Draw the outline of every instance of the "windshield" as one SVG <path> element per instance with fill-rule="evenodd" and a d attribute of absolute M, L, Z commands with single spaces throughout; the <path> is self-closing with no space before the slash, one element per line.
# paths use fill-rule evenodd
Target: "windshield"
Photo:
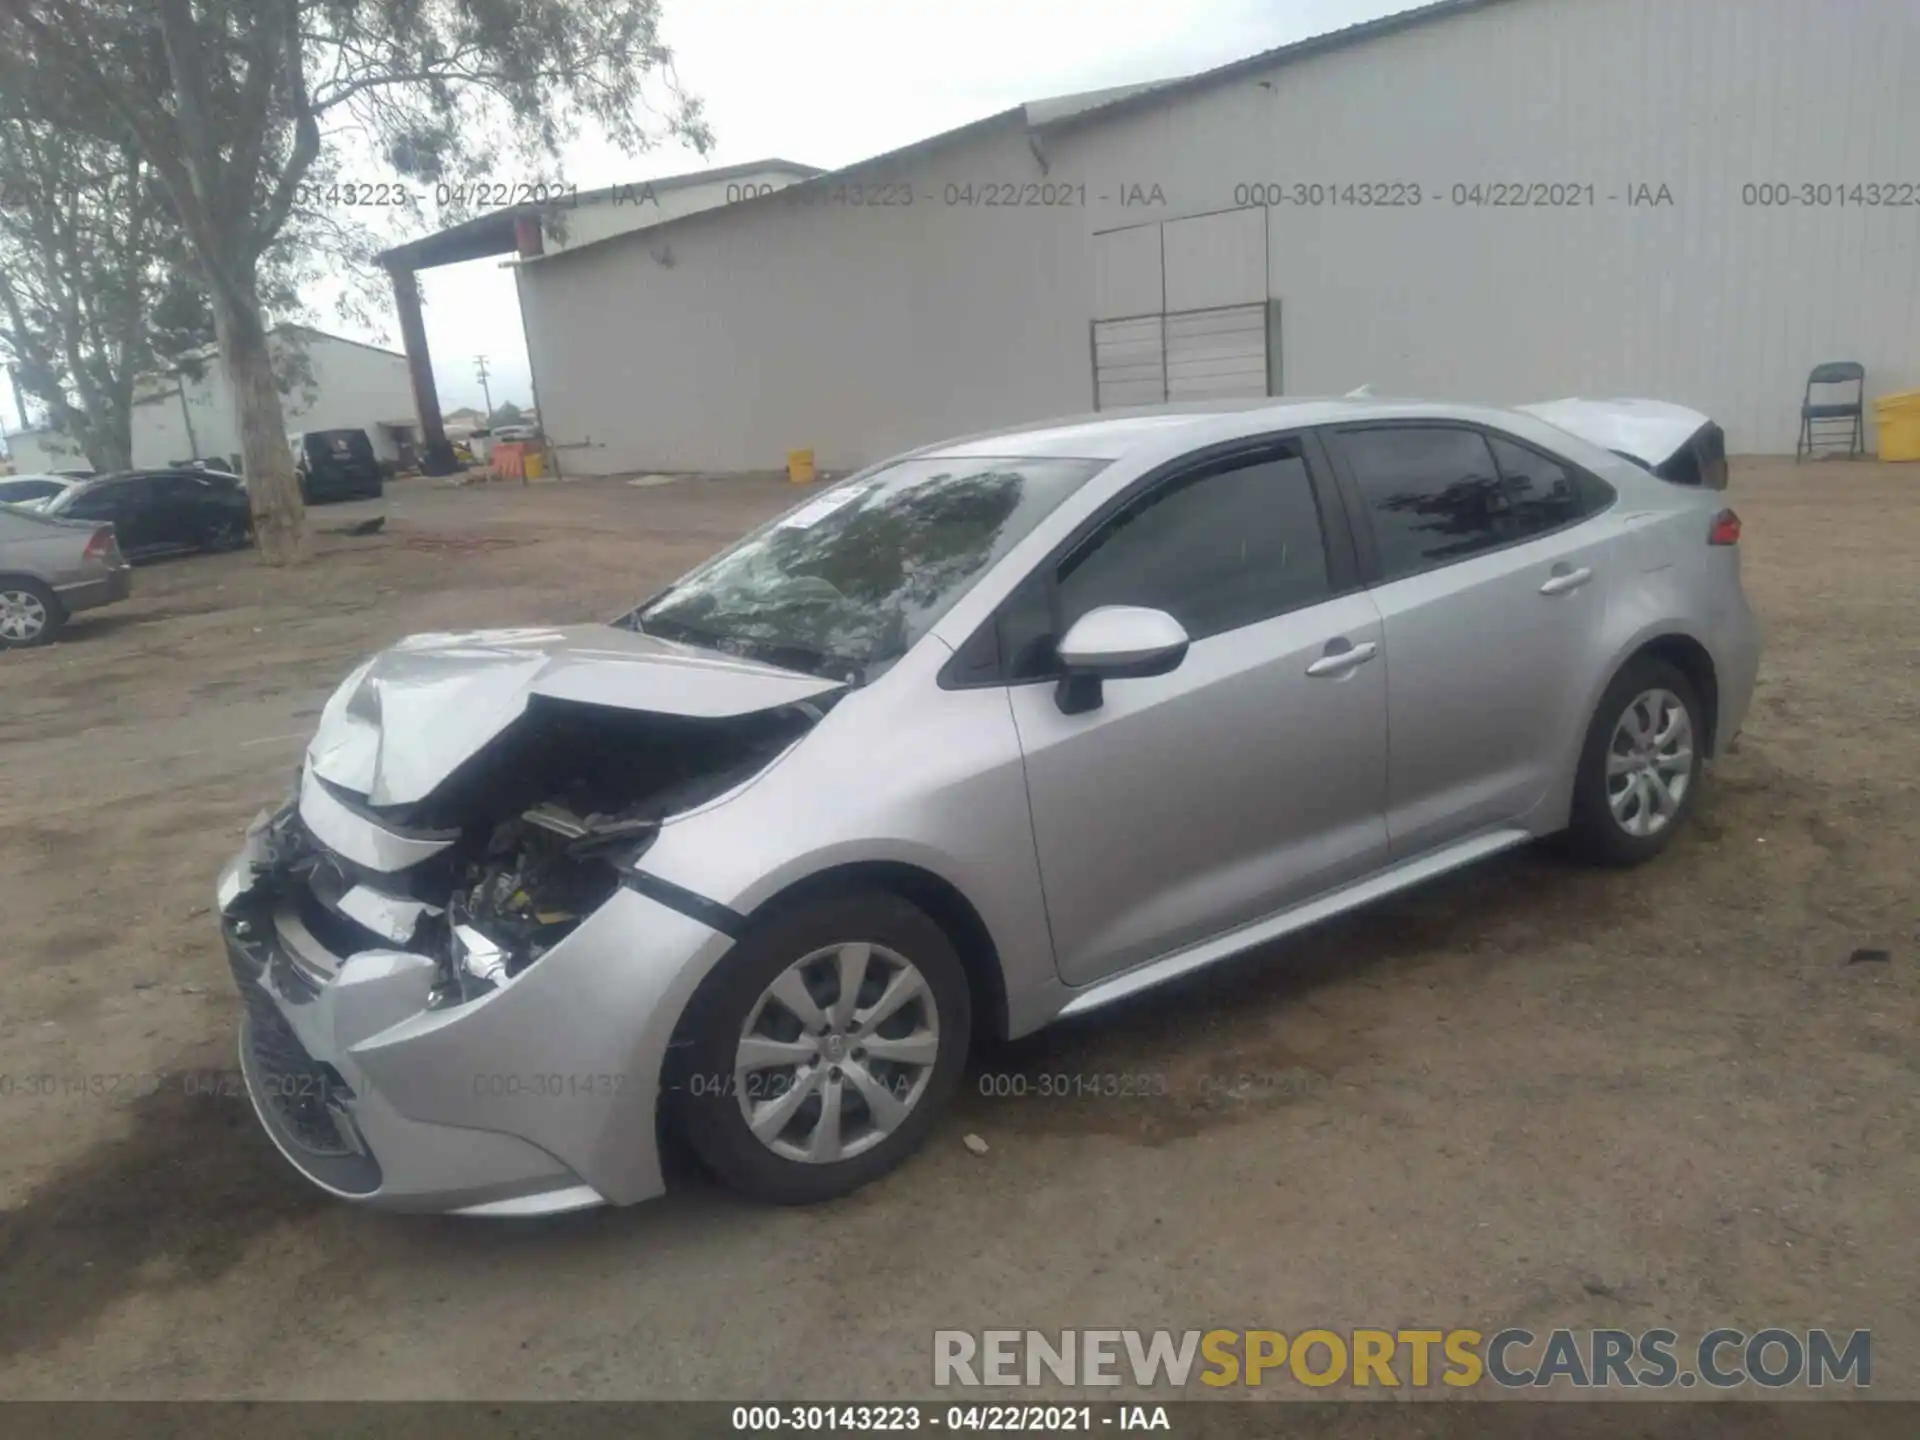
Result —
<path fill-rule="evenodd" d="M 908 458 L 844 481 L 752 534 L 617 623 L 665 638 L 746 654 L 784 666 L 861 682 L 899 658 L 1011 547 L 1107 461 L 1070 458 L 971 458 Z"/>

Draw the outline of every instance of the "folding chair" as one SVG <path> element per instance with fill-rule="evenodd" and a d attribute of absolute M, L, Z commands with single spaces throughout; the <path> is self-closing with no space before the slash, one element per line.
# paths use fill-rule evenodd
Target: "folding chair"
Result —
<path fill-rule="evenodd" d="M 1836 441 L 1844 431 L 1848 437 L 1848 459 L 1865 454 L 1864 397 L 1864 367 L 1856 362 L 1829 362 L 1818 365 L 1810 372 L 1801 410 L 1801 429 L 1796 451 L 1796 460 L 1813 456 L 1816 443 L 1821 440 Z M 1853 385 L 1852 400 L 1825 400 L 1816 404 L 1814 397 L 1815 387 L 1841 387 Z"/>

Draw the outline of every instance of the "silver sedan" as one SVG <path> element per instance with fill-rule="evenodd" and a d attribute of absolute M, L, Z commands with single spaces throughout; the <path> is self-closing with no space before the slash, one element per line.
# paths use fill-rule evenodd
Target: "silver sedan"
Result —
<path fill-rule="evenodd" d="M 1098 416 L 947 442 L 884 462 L 816 494 L 608 625 L 416 636 L 362 663 L 332 695 L 285 806 L 261 815 L 218 883 L 218 912 L 244 1009 L 241 1063 L 262 1124 L 292 1164 L 336 1196 L 377 1205 L 501 1216 L 643 1200 L 661 1192 L 660 1135 L 674 1130 L 731 1186 L 773 1202 L 820 1201 L 879 1177 L 926 1139 L 977 1040 L 1017 1036 L 1134 994 L 1506 848 L 1555 835 L 1598 863 L 1632 865 L 1661 851 L 1698 803 L 1704 766 L 1741 726 L 1759 662 L 1716 430 L 1703 415 L 1649 402 L 1562 402 L 1530 412 L 1351 398 Z"/>
<path fill-rule="evenodd" d="M 130 595 L 130 567 L 121 553 L 111 524 L 55 519 L 22 505 L 0 503 L 0 649 L 29 647 L 53 643 L 72 613 L 124 600 Z"/>

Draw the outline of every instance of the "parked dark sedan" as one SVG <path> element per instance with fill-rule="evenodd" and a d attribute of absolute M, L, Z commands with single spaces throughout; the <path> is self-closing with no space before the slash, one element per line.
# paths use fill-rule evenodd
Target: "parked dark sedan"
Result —
<path fill-rule="evenodd" d="M 45 504 L 42 513 L 63 518 L 112 522 L 122 552 L 132 560 L 191 550 L 215 551 L 241 548 L 250 543 L 252 523 L 248 495 L 237 478 L 199 470 L 149 470 L 114 473 L 76 485 Z"/>

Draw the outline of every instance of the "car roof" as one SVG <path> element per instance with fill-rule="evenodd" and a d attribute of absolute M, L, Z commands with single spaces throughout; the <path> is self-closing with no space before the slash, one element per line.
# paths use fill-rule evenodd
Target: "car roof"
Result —
<path fill-rule="evenodd" d="M 915 452 L 926 457 L 1053 456 L 1114 460 L 1144 450 L 1185 450 L 1264 431 L 1390 419 L 1433 419 L 1512 427 L 1523 418 L 1514 411 L 1456 403 L 1351 396 L 1343 397 L 1194 402 L 1115 410 L 1006 428 L 940 442 Z"/>

